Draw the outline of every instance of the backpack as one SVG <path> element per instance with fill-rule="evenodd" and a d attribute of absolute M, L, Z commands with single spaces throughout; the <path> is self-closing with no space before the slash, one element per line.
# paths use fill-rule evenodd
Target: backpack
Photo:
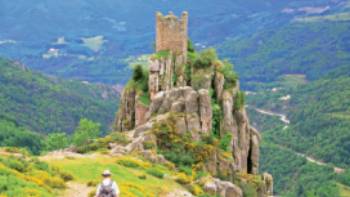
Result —
<path fill-rule="evenodd" d="M 115 197 L 115 195 L 112 187 L 113 185 L 113 181 L 109 181 L 111 182 L 107 185 L 101 184 L 100 192 L 99 193 L 99 197 Z"/>

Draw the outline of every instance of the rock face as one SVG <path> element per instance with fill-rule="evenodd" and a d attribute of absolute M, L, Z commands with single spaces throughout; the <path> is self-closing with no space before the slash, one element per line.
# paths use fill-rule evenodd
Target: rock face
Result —
<path fill-rule="evenodd" d="M 209 134 L 211 130 L 212 124 L 212 116 L 211 99 L 209 95 L 209 91 L 205 89 L 202 89 L 198 91 L 199 95 L 199 112 L 201 124 L 201 131 L 205 133 L 205 134 Z"/>
<path fill-rule="evenodd" d="M 168 113 L 169 112 L 176 114 L 176 131 L 179 133 L 191 132 L 194 139 L 199 140 L 200 135 L 205 134 L 209 134 L 211 127 L 212 113 L 209 92 L 206 90 L 195 91 L 192 87 L 186 86 L 174 88 L 168 91 L 162 91 L 156 94 L 153 99 L 150 106 L 149 110 L 149 114 L 155 114 L 159 115 Z"/>
<path fill-rule="evenodd" d="M 215 92 L 217 96 L 217 99 L 220 101 L 222 101 L 223 92 L 224 88 L 224 81 L 225 83 L 224 75 L 222 73 L 218 72 L 216 72 L 215 75 L 214 85 L 215 87 Z"/>
<path fill-rule="evenodd" d="M 259 133 L 255 128 L 251 127 L 250 126 L 251 137 L 251 141 L 249 151 L 249 158 L 251 158 L 251 160 L 247 163 L 251 166 L 248 166 L 248 169 L 252 170 L 249 172 L 253 174 L 258 174 L 259 165 L 259 161 L 260 153 L 259 144 L 261 140 L 261 137 Z"/>
<path fill-rule="evenodd" d="M 120 103 L 120 107 L 117 114 L 114 128 L 118 131 L 127 131 L 133 129 L 135 125 L 135 105 L 136 91 L 133 89 L 124 89 L 122 93 Z"/>
<path fill-rule="evenodd" d="M 262 175 L 265 186 L 265 190 L 267 191 L 263 192 L 269 196 L 273 196 L 273 177 L 268 173 L 263 173 L 263 175 Z"/>
<path fill-rule="evenodd" d="M 250 125 L 247 113 L 244 107 L 243 97 L 240 91 L 239 82 L 234 76 L 233 71 L 222 69 L 224 65 L 221 61 L 211 57 L 187 62 L 187 52 L 183 53 L 177 48 L 172 49 L 171 45 L 167 45 L 168 52 L 161 51 L 150 57 L 148 65 L 148 92 L 139 93 L 145 90 L 139 90 L 137 85 L 132 88 L 125 88 L 122 94 L 120 106 L 115 123 L 115 131 L 131 131 L 133 138 L 132 142 L 124 148 L 114 145 L 113 152 L 117 154 L 137 151 L 153 162 L 166 162 L 164 157 L 146 149 L 144 145 L 150 143 L 156 146 L 158 140 L 155 134 L 149 131 L 155 130 L 156 125 L 171 122 L 171 128 L 176 135 L 183 136 L 189 135 L 194 142 L 199 142 L 207 137 L 215 135 L 218 140 L 224 141 L 227 137 L 229 150 L 207 149 L 203 165 L 206 171 L 215 177 L 223 177 L 227 180 L 235 180 L 238 174 L 249 174 L 253 176 L 258 174 L 260 153 L 259 148 L 261 137 L 258 131 Z M 231 182 L 215 179 L 211 182 L 206 183 L 205 188 L 208 193 L 225 197 L 238 197 L 243 196 L 242 190 Z M 265 174 L 261 177 L 264 183 L 262 196 L 273 195 L 273 180 L 270 174 Z M 149 95 L 149 105 L 141 101 L 141 96 Z M 161 41 L 167 44 L 166 38 L 162 36 Z M 162 23 L 162 29 L 169 26 Z M 172 15 L 170 21 L 174 20 Z"/>
<path fill-rule="evenodd" d="M 241 189 L 237 186 L 230 182 L 226 181 L 222 181 L 218 179 L 215 179 L 206 183 L 205 182 L 204 188 L 205 192 L 211 195 L 216 196 L 218 195 L 224 197 L 243 197 L 243 193 Z"/>
<path fill-rule="evenodd" d="M 135 108 L 135 125 L 136 127 L 141 125 L 147 122 L 147 119 L 148 107 L 143 104 L 138 100 L 140 99 L 136 97 Z"/>

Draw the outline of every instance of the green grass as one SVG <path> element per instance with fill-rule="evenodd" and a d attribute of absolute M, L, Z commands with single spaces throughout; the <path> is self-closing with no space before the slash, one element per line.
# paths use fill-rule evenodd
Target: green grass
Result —
<path fill-rule="evenodd" d="M 166 58 L 170 56 L 170 51 L 166 50 L 161 50 L 163 51 L 157 51 L 159 52 L 155 53 L 153 57 L 157 59 L 159 59 Z"/>
<path fill-rule="evenodd" d="M 338 185 L 340 192 L 340 197 L 346 197 L 350 196 L 350 187 L 348 187 L 339 183 L 336 185 Z"/>
<path fill-rule="evenodd" d="M 15 154 L 10 153 L 6 153 L 1 150 L 0 159 L 0 196 L 17 197 L 37 196 L 44 197 L 52 197 L 57 196 L 57 194 L 65 188 L 65 184 L 62 172 L 56 170 L 50 167 L 45 163 L 39 161 L 33 158 L 28 156 L 24 156 L 19 153 Z"/>
<path fill-rule="evenodd" d="M 139 99 L 143 105 L 147 107 L 148 106 L 149 106 L 151 102 L 150 99 L 149 95 L 147 94 L 142 94 L 139 98 Z"/>
<path fill-rule="evenodd" d="M 84 183 L 91 181 L 101 180 L 101 172 L 106 169 L 110 169 L 113 174 L 113 178 L 117 181 L 122 193 L 124 197 L 131 196 L 158 196 L 163 195 L 173 190 L 181 188 L 181 186 L 169 178 L 157 178 L 157 176 L 151 175 L 149 173 L 150 169 L 157 169 L 157 172 L 161 172 L 165 174 L 173 174 L 168 168 L 156 166 L 152 166 L 151 164 L 132 157 L 117 157 L 113 158 L 101 155 L 91 158 L 69 158 L 58 160 L 53 159 L 48 162 L 54 166 L 63 169 L 67 172 L 72 174 L 77 182 Z M 128 167 L 117 163 L 122 161 L 137 162 L 137 167 L 132 166 Z"/>

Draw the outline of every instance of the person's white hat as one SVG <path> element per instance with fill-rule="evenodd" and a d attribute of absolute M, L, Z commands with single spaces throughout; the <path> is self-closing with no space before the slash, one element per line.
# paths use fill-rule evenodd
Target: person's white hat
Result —
<path fill-rule="evenodd" d="M 112 175 L 110 171 L 108 170 L 103 170 L 105 171 L 101 174 L 104 176 L 111 176 Z"/>

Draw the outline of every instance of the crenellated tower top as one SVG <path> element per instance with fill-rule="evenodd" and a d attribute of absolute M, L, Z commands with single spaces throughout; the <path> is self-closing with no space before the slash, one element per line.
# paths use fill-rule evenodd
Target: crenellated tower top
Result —
<path fill-rule="evenodd" d="M 187 56 L 188 34 L 188 13 L 183 11 L 181 18 L 176 17 L 171 11 L 167 16 L 163 16 L 161 12 L 157 12 L 156 17 L 156 52 L 167 50 L 171 52 L 176 55 L 182 55 L 185 57 Z"/>

